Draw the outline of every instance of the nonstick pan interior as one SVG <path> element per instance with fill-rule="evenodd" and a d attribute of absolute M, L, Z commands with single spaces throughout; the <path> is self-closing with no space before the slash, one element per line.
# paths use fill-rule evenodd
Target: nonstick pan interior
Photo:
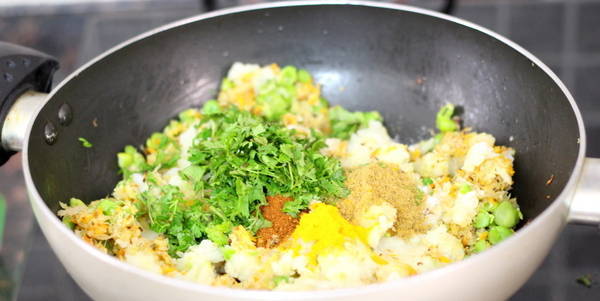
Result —
<path fill-rule="evenodd" d="M 220 79 L 233 62 L 293 64 L 310 70 L 323 85 L 323 94 L 331 102 L 355 110 L 376 110 L 381 112 L 392 135 L 407 144 L 426 137 L 434 125 L 435 114 L 441 105 L 449 102 L 462 106 L 464 125 L 493 134 L 498 143 L 516 148 L 514 195 L 518 198 L 527 220 L 533 218 L 542 212 L 560 192 L 570 176 L 577 157 L 579 134 L 575 115 L 565 95 L 545 72 L 515 50 L 487 34 L 450 21 L 417 13 L 383 8 L 346 5 L 314 5 L 264 9 L 219 16 L 193 22 L 160 32 L 135 42 L 101 59 L 81 72 L 58 90 L 42 110 L 33 126 L 28 146 L 28 160 L 35 185 L 49 207 L 56 212 L 59 202 L 74 196 L 89 201 L 109 195 L 119 178 L 116 155 L 126 144 L 141 145 L 150 134 L 161 129 L 180 111 L 215 97 Z M 73 120 L 68 126 L 59 125 L 58 110 L 65 102 L 72 106 Z M 47 123 L 53 123 L 59 133 L 53 146 L 45 143 L 44 130 Z M 83 148 L 78 137 L 84 137 L 93 144 L 92 148 Z M 553 176 L 552 185 L 546 185 L 546 181 Z"/>

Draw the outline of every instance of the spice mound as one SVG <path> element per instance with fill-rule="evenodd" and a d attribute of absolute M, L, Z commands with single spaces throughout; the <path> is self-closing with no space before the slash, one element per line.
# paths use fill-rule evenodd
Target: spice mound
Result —
<path fill-rule="evenodd" d="M 409 237 L 418 233 L 423 233 L 427 231 L 425 208 L 423 200 L 423 194 L 419 189 L 410 175 L 402 171 L 396 166 L 378 162 L 351 168 L 346 170 L 347 179 L 345 183 L 351 192 L 349 196 L 341 201 L 338 205 L 343 216 L 355 224 L 360 224 L 360 217 L 373 205 L 378 205 L 387 202 L 397 209 L 397 216 L 395 224 L 395 232 L 402 237 Z"/>
<path fill-rule="evenodd" d="M 269 227 L 260 229 L 257 233 L 257 247 L 273 248 L 290 236 L 298 224 L 298 220 L 283 212 L 283 207 L 285 203 L 292 200 L 292 197 L 276 196 L 266 196 L 268 203 L 260 208 L 262 215 L 273 224 Z"/>

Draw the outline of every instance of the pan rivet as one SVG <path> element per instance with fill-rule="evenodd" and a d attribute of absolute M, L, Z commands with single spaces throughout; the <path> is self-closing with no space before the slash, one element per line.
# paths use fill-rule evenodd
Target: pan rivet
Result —
<path fill-rule="evenodd" d="M 4 80 L 6 80 L 7 82 L 11 82 L 13 79 L 13 75 L 10 73 L 5 73 L 3 74 Z"/>
<path fill-rule="evenodd" d="M 57 139 L 57 135 L 58 135 L 56 128 L 53 123 L 49 122 L 47 122 L 44 128 L 44 137 L 47 144 L 51 145 L 55 143 Z"/>
<path fill-rule="evenodd" d="M 71 123 L 72 119 L 72 110 L 70 105 L 66 103 L 65 103 L 60 106 L 58 113 L 58 116 L 59 124 L 63 126 L 67 126 Z"/>
<path fill-rule="evenodd" d="M 6 63 L 7 67 L 9 68 L 13 68 L 17 65 L 16 64 L 13 60 L 7 60 Z"/>

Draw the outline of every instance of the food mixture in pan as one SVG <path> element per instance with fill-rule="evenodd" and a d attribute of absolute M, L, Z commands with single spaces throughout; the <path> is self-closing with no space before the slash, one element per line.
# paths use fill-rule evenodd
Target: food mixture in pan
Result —
<path fill-rule="evenodd" d="M 152 134 L 143 147 L 127 146 L 117 157 L 123 176 L 111 196 L 86 204 L 75 197 L 58 212 L 64 223 L 86 242 L 123 261 L 152 272 L 204 284 L 248 289 L 301 290 L 356 286 L 402 278 L 442 267 L 484 250 L 510 236 L 522 216 L 516 201 L 509 193 L 512 181 L 514 149 L 496 145 L 494 136 L 460 127 L 451 104 L 444 106 L 435 117 L 436 131 L 431 138 L 412 145 L 405 145 L 391 139 L 378 112 L 351 112 L 339 106 L 330 106 L 320 93 L 320 87 L 305 69 L 235 63 L 222 81 L 217 100 L 208 100 L 202 108 L 185 110 L 161 132 Z"/>

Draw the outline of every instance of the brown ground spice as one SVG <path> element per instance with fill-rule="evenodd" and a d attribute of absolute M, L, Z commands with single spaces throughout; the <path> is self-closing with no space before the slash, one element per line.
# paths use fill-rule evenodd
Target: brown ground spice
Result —
<path fill-rule="evenodd" d="M 343 216 L 354 224 L 358 223 L 358 217 L 371 206 L 387 202 L 397 209 L 397 219 L 395 225 L 395 232 L 402 237 L 409 237 L 415 234 L 427 232 L 428 227 L 425 222 L 425 215 L 424 194 L 418 189 L 414 179 L 394 165 L 381 163 L 373 163 L 346 170 L 346 185 L 350 191 L 350 196 L 338 202 L 338 206 Z"/>
<path fill-rule="evenodd" d="M 275 247 L 286 239 L 295 229 L 298 223 L 298 219 L 290 216 L 282 211 L 285 203 L 292 200 L 292 197 L 275 196 L 268 196 L 267 198 L 268 204 L 261 207 L 260 210 L 264 217 L 272 223 L 271 227 L 259 229 L 257 233 L 257 246 L 260 247 L 271 248 Z"/>

